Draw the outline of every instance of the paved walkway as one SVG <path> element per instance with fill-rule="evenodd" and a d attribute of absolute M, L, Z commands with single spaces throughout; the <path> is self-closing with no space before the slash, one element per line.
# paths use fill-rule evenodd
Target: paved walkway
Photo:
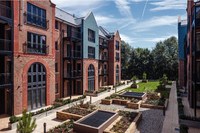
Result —
<path fill-rule="evenodd" d="M 176 82 L 173 82 L 172 87 L 170 93 L 169 101 L 168 105 L 168 109 L 166 110 L 166 114 L 163 125 L 162 133 L 178 133 L 180 132 L 174 129 L 179 129 L 178 114 L 177 98 L 176 86 Z"/>
<path fill-rule="evenodd" d="M 56 117 L 56 113 L 53 113 L 43 118 L 36 120 L 37 126 L 36 131 L 35 129 L 34 133 L 43 133 L 43 123 L 46 123 L 47 127 L 47 131 L 52 128 L 60 124 L 61 124 L 62 121 L 57 120 Z M 116 92 L 114 91 L 116 90 L 112 90 L 109 92 L 105 92 L 100 95 L 97 97 L 92 97 L 92 103 L 97 102 L 97 101 L 102 99 Z M 130 86 L 132 84 L 130 83 L 127 85 L 125 85 L 117 87 L 117 91 L 123 90 L 124 89 Z M 60 111 L 64 109 L 66 109 L 74 105 L 72 104 L 74 103 L 70 104 L 64 106 L 57 111 Z M 5 133 L 16 133 L 16 130 L 10 130 L 8 131 L 2 131 Z M 84 102 L 88 102 L 90 101 L 90 97 L 88 96 L 87 96 Z M 0 132 L 1 133 L 1 130 Z"/>

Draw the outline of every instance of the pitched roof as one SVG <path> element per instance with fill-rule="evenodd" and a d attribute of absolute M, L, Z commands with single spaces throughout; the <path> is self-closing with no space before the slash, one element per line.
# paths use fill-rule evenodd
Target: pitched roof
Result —
<path fill-rule="evenodd" d="M 77 18 L 76 16 L 69 13 L 61 9 L 57 8 L 56 9 L 55 14 L 56 18 L 66 21 L 68 23 L 73 24 L 71 25 L 76 25 L 76 26 L 81 24 L 81 18 Z"/>

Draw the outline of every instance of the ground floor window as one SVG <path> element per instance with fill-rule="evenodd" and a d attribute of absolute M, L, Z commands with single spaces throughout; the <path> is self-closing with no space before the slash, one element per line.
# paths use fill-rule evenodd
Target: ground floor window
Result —
<path fill-rule="evenodd" d="M 46 72 L 45 68 L 42 64 L 38 63 L 33 63 L 35 64 L 32 64 L 28 71 L 28 85 L 27 89 L 28 99 L 28 110 L 31 110 L 36 109 L 42 107 L 46 105 Z"/>

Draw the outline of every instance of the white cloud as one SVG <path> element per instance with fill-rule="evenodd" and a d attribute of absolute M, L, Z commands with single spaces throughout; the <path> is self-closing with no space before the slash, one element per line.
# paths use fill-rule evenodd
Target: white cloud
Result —
<path fill-rule="evenodd" d="M 140 22 L 141 23 L 135 23 L 133 26 L 132 24 L 133 28 L 132 26 L 133 31 L 138 32 L 142 32 L 151 30 L 153 28 L 163 26 L 171 26 L 177 24 L 177 20 L 178 16 L 161 16 L 157 17 L 154 17 L 148 20 Z"/>
<path fill-rule="evenodd" d="M 116 0 L 114 1 L 116 5 L 116 6 L 118 9 L 121 15 L 128 17 L 132 17 L 131 9 L 130 4 L 128 1 L 129 0 Z"/>
<path fill-rule="evenodd" d="M 150 9 L 152 11 L 158 11 L 163 10 L 176 9 L 174 10 L 181 9 L 186 9 L 186 6 L 187 0 L 162 0 L 164 1 L 153 2 L 149 3 L 157 7 Z"/>
<path fill-rule="evenodd" d="M 135 39 L 129 36 L 124 34 L 120 34 L 121 40 L 123 40 L 128 43 L 131 44 L 135 42 L 134 40 Z"/>

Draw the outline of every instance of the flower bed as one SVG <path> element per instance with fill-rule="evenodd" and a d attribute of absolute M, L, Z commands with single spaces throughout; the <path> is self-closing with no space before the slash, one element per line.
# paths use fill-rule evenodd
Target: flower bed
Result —
<path fill-rule="evenodd" d="M 142 117 L 141 113 L 139 112 L 140 113 L 133 112 L 123 111 L 119 111 L 119 115 L 120 117 L 107 128 L 104 132 L 107 133 L 126 133 L 135 132 L 136 128 L 140 121 Z"/>
<path fill-rule="evenodd" d="M 47 133 L 72 133 L 73 127 L 73 120 L 69 120 L 71 121 L 64 122 L 64 123 L 60 125 L 55 127 L 55 128 L 49 130 Z"/>
<path fill-rule="evenodd" d="M 60 111 L 62 112 L 57 112 L 57 118 L 61 120 L 65 120 L 70 119 L 77 120 L 83 117 L 84 116 L 85 116 L 94 111 L 94 109 L 88 109 L 82 108 L 72 107 L 65 110 Z"/>

